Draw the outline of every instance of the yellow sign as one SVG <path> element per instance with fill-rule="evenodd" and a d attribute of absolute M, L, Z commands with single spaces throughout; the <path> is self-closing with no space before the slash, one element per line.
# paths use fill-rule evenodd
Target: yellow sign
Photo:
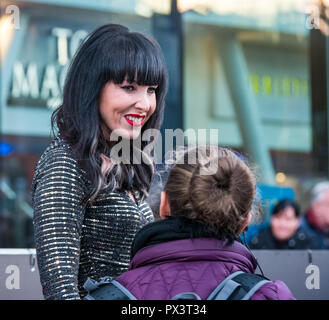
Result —
<path fill-rule="evenodd" d="M 267 96 L 274 95 L 286 97 L 308 97 L 308 80 L 301 78 L 286 76 L 275 76 L 267 75 L 251 74 L 249 77 L 251 87 L 255 95 L 260 95 Z"/>

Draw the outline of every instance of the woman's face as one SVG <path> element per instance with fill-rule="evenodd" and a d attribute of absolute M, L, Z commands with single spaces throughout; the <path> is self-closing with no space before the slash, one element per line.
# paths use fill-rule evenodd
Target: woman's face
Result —
<path fill-rule="evenodd" d="M 108 82 L 104 87 L 101 93 L 100 102 L 100 114 L 103 121 L 103 131 L 107 139 L 110 139 L 110 134 L 113 133 L 117 136 L 121 136 L 125 139 L 135 139 L 140 136 L 141 129 L 155 111 L 156 105 L 156 96 L 155 91 L 158 85 L 150 86 L 138 85 L 134 82 L 130 83 L 125 80 L 122 84 L 116 84 L 112 82 Z"/>
<path fill-rule="evenodd" d="M 298 217 L 296 217 L 295 211 L 293 207 L 289 206 L 284 209 L 276 214 L 271 218 L 271 227 L 274 237 L 280 241 L 285 241 L 291 238 L 295 233 L 299 226 L 300 221 Z"/>

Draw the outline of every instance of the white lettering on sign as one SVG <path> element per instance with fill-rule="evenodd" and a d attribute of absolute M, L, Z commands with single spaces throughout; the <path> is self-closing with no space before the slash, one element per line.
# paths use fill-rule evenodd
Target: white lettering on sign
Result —
<path fill-rule="evenodd" d="M 12 89 L 11 93 L 12 97 L 16 98 L 20 97 L 24 97 L 39 98 L 38 75 L 37 65 L 32 62 L 28 64 L 27 68 L 25 73 L 23 65 L 21 62 L 14 62 L 13 72 Z"/>
<path fill-rule="evenodd" d="M 12 86 L 11 93 L 11 98 L 22 98 L 41 99 L 46 101 L 47 107 L 54 108 L 60 103 L 62 89 L 64 84 L 64 80 L 67 72 L 67 66 L 63 67 L 59 72 L 57 72 L 54 64 L 49 64 L 45 66 L 45 69 L 40 72 L 37 65 L 33 62 L 29 63 L 25 69 L 21 61 L 16 61 L 13 68 Z M 43 74 L 40 82 L 39 74 Z"/>
<path fill-rule="evenodd" d="M 61 95 L 70 61 L 88 34 L 86 30 L 78 30 L 74 32 L 69 29 L 56 27 L 56 28 L 52 29 L 51 34 L 56 37 L 57 51 L 57 60 L 42 67 L 38 66 L 35 62 L 30 62 L 26 65 L 19 61 L 14 62 L 11 91 L 11 98 L 17 99 L 21 98 L 45 100 L 48 108 L 55 108 L 61 103 Z"/>
<path fill-rule="evenodd" d="M 46 100 L 50 97 L 59 97 L 60 93 L 59 85 L 58 82 L 57 77 L 56 70 L 54 65 L 47 65 L 45 71 L 42 83 L 41 92 L 41 98 L 45 100 Z"/>
<path fill-rule="evenodd" d="M 57 39 L 57 55 L 58 63 L 63 66 L 67 65 L 79 47 L 81 43 L 88 35 L 87 31 L 83 30 L 78 30 L 73 33 L 71 29 L 61 28 L 57 27 L 57 28 L 52 29 L 52 33 Z"/>
<path fill-rule="evenodd" d="M 70 45 L 70 55 L 72 59 L 74 55 L 80 46 L 81 44 L 88 35 L 88 32 L 84 30 L 76 30 L 78 31 L 74 32 L 71 38 Z"/>
<path fill-rule="evenodd" d="M 72 33 L 73 32 L 69 29 L 61 28 L 54 28 L 52 31 L 52 35 L 54 35 L 57 39 L 57 47 L 58 63 L 64 66 L 65 65 L 69 62 L 68 49 L 68 38 Z"/>

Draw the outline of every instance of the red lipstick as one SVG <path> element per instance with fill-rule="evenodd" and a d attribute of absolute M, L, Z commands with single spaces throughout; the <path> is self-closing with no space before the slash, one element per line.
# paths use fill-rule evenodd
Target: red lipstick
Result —
<path fill-rule="evenodd" d="M 145 115 L 135 114 L 126 114 L 124 117 L 128 123 L 132 126 L 140 126 L 142 125 L 144 121 Z"/>

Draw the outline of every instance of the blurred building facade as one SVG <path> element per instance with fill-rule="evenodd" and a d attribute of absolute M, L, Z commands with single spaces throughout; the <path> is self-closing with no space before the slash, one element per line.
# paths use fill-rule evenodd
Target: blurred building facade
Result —
<path fill-rule="evenodd" d="M 311 59 L 310 39 L 312 30 L 316 28 L 317 6 L 311 2 L 298 0 L 284 1 L 272 0 L 228 1 L 177 1 L 177 10 L 173 5 L 176 1 L 124 0 L 58 0 L 20 1 L 1 1 L 0 35 L 1 63 L 1 94 L 0 98 L 1 122 L 1 181 L 0 248 L 33 247 L 32 216 L 30 189 L 35 164 L 49 143 L 51 131 L 50 122 L 51 112 L 61 103 L 61 92 L 69 63 L 80 44 L 89 32 L 102 24 L 119 23 L 154 36 L 163 48 L 170 75 L 170 91 L 164 124 L 164 128 L 201 129 L 219 129 L 219 145 L 230 147 L 251 158 L 259 167 L 261 184 L 268 186 L 284 186 L 292 189 L 297 199 L 305 208 L 307 204 L 307 192 L 316 181 L 328 179 L 328 152 L 328 139 L 313 139 L 318 117 L 328 117 L 328 111 L 312 106 Z M 322 165 L 318 165 L 315 150 L 324 150 Z M 328 121 L 322 135 L 328 134 Z M 310 20 L 310 13 L 315 16 Z"/>

